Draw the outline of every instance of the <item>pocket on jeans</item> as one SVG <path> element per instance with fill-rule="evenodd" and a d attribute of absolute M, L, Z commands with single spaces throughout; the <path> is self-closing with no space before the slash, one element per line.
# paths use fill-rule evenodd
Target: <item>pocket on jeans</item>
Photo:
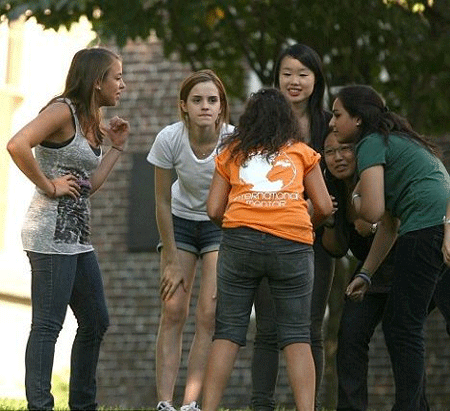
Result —
<path fill-rule="evenodd" d="M 289 279 L 294 278 L 298 276 L 302 277 L 304 281 L 312 281 L 313 277 L 314 265 L 313 258 L 313 254 L 310 252 L 298 251 L 300 252 L 281 254 L 277 254 L 275 258 L 277 262 L 278 270 L 277 276 L 281 279 Z"/>
<path fill-rule="evenodd" d="M 222 278 L 234 278 L 255 277 L 257 271 L 258 261 L 261 261 L 261 258 L 255 258 L 254 252 L 242 249 L 238 249 L 227 245 L 222 245 L 219 251 L 218 262 L 218 276 Z"/>

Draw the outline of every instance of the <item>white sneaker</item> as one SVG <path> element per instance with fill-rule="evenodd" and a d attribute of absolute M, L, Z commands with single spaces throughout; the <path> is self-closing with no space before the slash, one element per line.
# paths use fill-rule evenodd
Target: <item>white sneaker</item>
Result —
<path fill-rule="evenodd" d="M 171 403 L 167 401 L 160 401 L 157 406 L 157 411 L 176 411 L 175 407 L 173 407 Z"/>
<path fill-rule="evenodd" d="M 181 405 L 180 411 L 201 411 L 201 410 L 197 402 L 196 401 L 192 401 L 190 404 L 186 404 L 182 406 Z"/>

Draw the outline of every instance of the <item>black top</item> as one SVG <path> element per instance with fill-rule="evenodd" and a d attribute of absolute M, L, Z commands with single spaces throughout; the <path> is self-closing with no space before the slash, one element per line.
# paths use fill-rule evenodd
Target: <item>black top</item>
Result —
<path fill-rule="evenodd" d="M 352 277 L 357 274 L 368 254 L 373 240 L 374 235 L 364 237 L 357 232 L 353 223 L 347 220 L 347 203 L 345 183 L 333 177 L 326 170 L 325 175 L 325 179 L 330 194 L 334 196 L 338 204 L 338 208 L 335 214 L 335 224 L 334 226 L 336 238 L 343 250 L 342 254 L 336 255 L 327 250 L 334 257 L 339 258 L 344 256 L 349 249 L 353 255 L 358 261 L 357 267 Z M 381 265 L 372 277 L 372 284 L 367 292 L 371 293 L 385 293 L 389 291 L 394 273 L 394 268 L 393 259 L 395 244 Z"/>

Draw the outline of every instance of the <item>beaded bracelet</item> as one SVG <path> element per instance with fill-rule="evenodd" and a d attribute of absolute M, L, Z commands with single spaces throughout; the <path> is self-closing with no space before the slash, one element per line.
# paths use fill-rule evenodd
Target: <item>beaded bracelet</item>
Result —
<path fill-rule="evenodd" d="M 356 274 L 355 278 L 357 277 L 361 278 L 370 286 L 372 283 L 371 279 L 367 274 L 363 272 L 358 272 L 360 273 Z"/>

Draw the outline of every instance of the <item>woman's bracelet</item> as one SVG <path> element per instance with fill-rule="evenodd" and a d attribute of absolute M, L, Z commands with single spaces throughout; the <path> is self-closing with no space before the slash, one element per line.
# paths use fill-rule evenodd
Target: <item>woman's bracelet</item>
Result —
<path fill-rule="evenodd" d="M 448 217 L 445 215 L 443 217 L 443 224 L 446 225 L 450 224 L 450 218 L 446 218 Z"/>
<path fill-rule="evenodd" d="M 116 150 L 120 152 L 123 152 L 123 148 L 122 148 L 115 146 L 111 146 L 111 148 Z"/>
<path fill-rule="evenodd" d="M 53 187 L 53 191 L 50 197 L 52 198 L 56 198 L 56 186 L 53 182 L 53 181 L 50 180 L 50 184 L 51 183 Z"/>
<path fill-rule="evenodd" d="M 371 278 L 367 273 L 360 271 L 355 276 L 356 279 L 358 277 L 364 280 L 369 286 L 372 284 Z"/>
<path fill-rule="evenodd" d="M 360 198 L 361 196 L 361 194 L 357 193 L 353 193 L 351 198 L 351 202 L 354 206 L 354 202 L 356 198 Z"/>

